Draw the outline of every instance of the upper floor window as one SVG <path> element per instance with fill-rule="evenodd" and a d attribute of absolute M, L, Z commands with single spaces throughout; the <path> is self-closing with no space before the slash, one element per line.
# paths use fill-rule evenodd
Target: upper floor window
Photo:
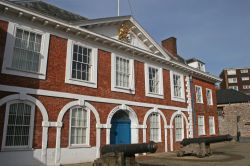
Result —
<path fill-rule="evenodd" d="M 228 70 L 227 71 L 227 75 L 236 75 L 236 70 L 232 69 Z"/>
<path fill-rule="evenodd" d="M 248 81 L 249 79 L 249 77 L 242 77 L 242 81 Z"/>
<path fill-rule="evenodd" d="M 161 127 L 160 121 L 160 117 L 159 113 L 151 113 L 149 118 L 150 120 L 150 139 L 151 141 L 160 142 L 161 140 L 160 125 Z"/>
<path fill-rule="evenodd" d="M 116 54 L 112 54 L 112 62 L 111 66 L 112 74 L 112 87 L 112 91 L 115 91 L 127 93 L 134 93 L 134 61 L 135 60 L 124 57 L 115 55 Z"/>
<path fill-rule="evenodd" d="M 184 102 L 185 101 L 184 88 L 184 80 L 183 75 L 176 73 L 171 71 L 170 73 L 171 87 L 171 99 L 176 101 L 180 101 Z"/>
<path fill-rule="evenodd" d="M 71 109 L 70 116 L 70 145 L 74 146 L 75 145 L 89 145 L 89 111 L 81 107 L 75 107 Z"/>
<path fill-rule="evenodd" d="M 35 78 L 41 79 L 45 79 L 46 70 L 47 64 L 48 49 L 49 41 L 49 34 L 32 28 L 23 26 L 10 22 L 9 24 L 7 37 L 5 50 L 4 61 L 2 71 L 3 73 Z"/>
<path fill-rule="evenodd" d="M 146 96 L 156 97 L 161 98 L 163 98 L 163 89 L 162 68 L 160 68 L 153 66 L 145 64 L 145 80 Z"/>
<path fill-rule="evenodd" d="M 243 69 L 239 71 L 242 73 L 248 73 L 248 69 Z"/>
<path fill-rule="evenodd" d="M 243 89 L 250 89 L 250 85 L 243 85 Z"/>
<path fill-rule="evenodd" d="M 202 87 L 200 86 L 195 86 L 196 98 L 196 102 L 199 103 L 203 103 L 202 89 Z"/>
<path fill-rule="evenodd" d="M 65 82 L 67 83 L 85 86 L 96 88 L 97 86 L 97 49 L 89 46 L 87 46 L 84 44 L 79 42 L 75 42 L 69 39 L 68 42 L 67 50 L 66 71 L 66 75 Z"/>
<path fill-rule="evenodd" d="M 237 78 L 228 78 L 228 83 L 237 83 Z"/>
<path fill-rule="evenodd" d="M 210 89 L 206 89 L 206 95 L 207 101 L 207 105 L 213 105 L 212 92 L 212 90 Z"/>
<path fill-rule="evenodd" d="M 238 92 L 238 86 L 230 86 L 227 88 L 237 90 Z"/>
<path fill-rule="evenodd" d="M 4 125 L 4 131 L 3 138 L 2 147 L 4 150 L 11 149 L 23 149 L 32 148 L 33 131 L 34 117 L 35 106 L 32 104 L 28 102 L 18 101 L 13 101 L 15 102 L 11 102 L 7 103 L 6 108 L 6 113 Z"/>
<path fill-rule="evenodd" d="M 205 135 L 205 127 L 204 116 L 198 116 L 198 135 Z"/>
<path fill-rule="evenodd" d="M 184 128 L 183 117 L 181 115 L 177 115 L 175 118 L 175 137 L 176 141 L 182 141 L 182 140 L 184 137 Z"/>
<path fill-rule="evenodd" d="M 214 117 L 213 116 L 209 116 L 209 133 L 210 135 L 214 135 L 215 133 L 215 128 Z"/>

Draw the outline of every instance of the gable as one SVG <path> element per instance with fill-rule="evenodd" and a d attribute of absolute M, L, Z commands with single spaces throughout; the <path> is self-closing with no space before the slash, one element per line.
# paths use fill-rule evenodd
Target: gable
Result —
<path fill-rule="evenodd" d="M 75 26 L 78 26 L 82 28 L 85 28 L 93 32 L 121 41 L 147 51 L 156 55 L 157 56 L 163 57 L 167 59 L 168 60 L 170 60 L 170 56 L 149 36 L 146 32 L 132 17 L 128 16 L 121 16 L 123 17 L 102 18 L 103 19 L 87 20 L 82 22 Z"/>

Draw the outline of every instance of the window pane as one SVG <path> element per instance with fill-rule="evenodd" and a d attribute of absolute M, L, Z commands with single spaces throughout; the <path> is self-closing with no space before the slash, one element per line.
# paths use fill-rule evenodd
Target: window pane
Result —
<path fill-rule="evenodd" d="M 71 132 L 70 139 L 71 144 L 86 144 L 86 128 L 88 127 L 87 124 L 87 111 L 81 107 L 76 107 L 78 108 L 71 109 Z"/>
<path fill-rule="evenodd" d="M 29 143 L 29 136 L 31 124 L 31 106 L 25 103 L 15 103 L 10 105 L 9 110 L 8 120 L 7 127 L 6 139 L 5 146 L 10 146 L 8 147 L 15 146 L 25 146 L 27 147 Z"/>
<path fill-rule="evenodd" d="M 12 67 L 20 70 L 27 71 L 35 72 L 39 72 L 40 55 L 41 41 L 41 37 L 43 37 L 39 34 L 38 34 L 24 30 L 18 28 L 16 31 L 15 42 L 14 50 L 13 52 Z"/>
<path fill-rule="evenodd" d="M 72 68 L 71 66 L 72 73 L 71 77 L 77 79 L 81 80 L 90 81 L 91 78 L 90 75 L 92 67 L 92 65 L 89 59 L 90 59 L 91 54 L 88 54 L 88 52 L 91 52 L 91 49 L 80 46 L 75 44 L 74 47 L 74 49 L 72 61 Z"/>
<path fill-rule="evenodd" d="M 116 76 L 116 86 L 125 87 L 125 88 L 129 88 L 130 84 L 129 83 L 130 72 L 129 71 L 130 66 L 129 65 L 129 61 L 130 60 L 119 57 L 116 57 L 116 63 L 115 61 L 116 69 L 115 68 Z"/>

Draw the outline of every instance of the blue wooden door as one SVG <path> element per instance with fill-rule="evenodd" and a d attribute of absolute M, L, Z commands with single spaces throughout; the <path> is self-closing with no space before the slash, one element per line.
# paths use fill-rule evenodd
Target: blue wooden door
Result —
<path fill-rule="evenodd" d="M 113 121 L 110 134 L 110 144 L 130 144 L 131 142 L 131 130 L 130 123 L 131 125 L 130 121 L 121 121 L 117 120 L 119 121 Z"/>

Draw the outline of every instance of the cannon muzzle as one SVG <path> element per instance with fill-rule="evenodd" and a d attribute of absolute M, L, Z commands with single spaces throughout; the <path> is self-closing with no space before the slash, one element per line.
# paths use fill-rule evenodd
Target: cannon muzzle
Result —
<path fill-rule="evenodd" d="M 124 154 L 124 156 L 133 156 L 138 153 L 145 153 L 149 152 L 152 153 L 156 152 L 156 151 L 158 147 L 156 143 L 152 141 L 150 143 L 132 144 L 122 144 L 110 145 L 106 145 L 101 148 L 101 155 L 103 155 L 107 153 L 118 152 L 123 152 Z"/>

